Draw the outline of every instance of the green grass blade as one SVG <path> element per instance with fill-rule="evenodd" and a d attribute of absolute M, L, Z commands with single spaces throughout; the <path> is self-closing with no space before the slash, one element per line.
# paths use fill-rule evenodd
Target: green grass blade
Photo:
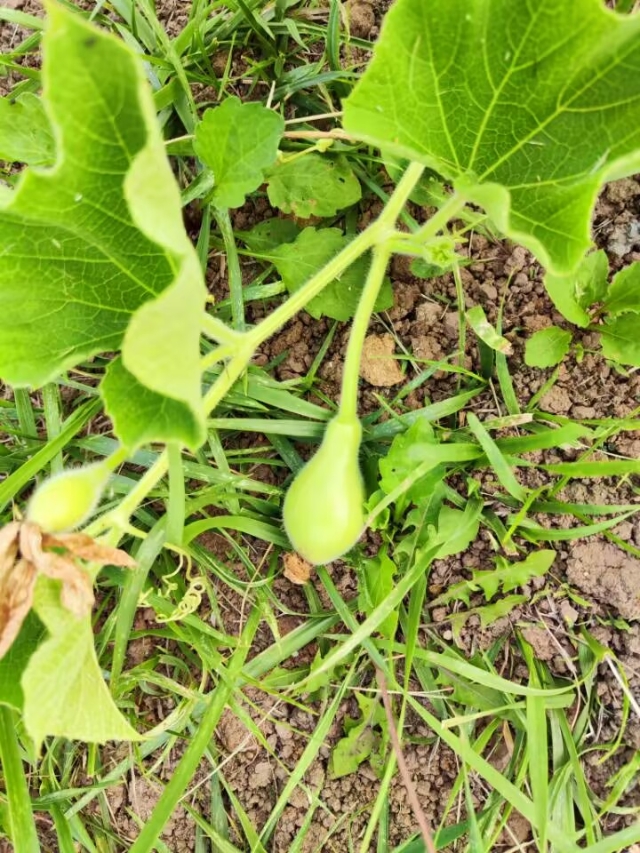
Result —
<path fill-rule="evenodd" d="M 539 468 L 550 473 L 577 478 L 622 476 L 640 473 L 640 460 L 628 459 L 626 460 L 607 460 L 592 462 L 584 461 L 538 465 Z"/>
<path fill-rule="evenodd" d="M 263 845 L 269 840 L 283 811 L 295 789 L 312 763 L 317 757 L 320 748 L 323 744 L 335 719 L 346 692 L 350 685 L 353 674 L 353 666 L 350 672 L 344 677 L 332 701 L 316 724 L 313 733 L 281 792 L 260 834 L 260 839 Z"/>
<path fill-rule="evenodd" d="M 546 712 L 544 698 L 540 696 L 528 696 L 526 700 L 526 708 L 528 743 L 529 773 L 533 806 L 536 816 L 536 824 L 538 831 L 538 848 L 541 853 L 547 853 L 547 823 L 549 812 L 548 746 Z M 537 680 L 533 676 L 532 670 L 531 686 L 537 687 Z"/>
<path fill-rule="evenodd" d="M 137 550 L 134 556 L 137 563 L 137 568 L 126 574 L 117 613 L 111 668 L 111 690 L 115 694 L 118 688 L 118 682 L 123 669 L 126 656 L 127 647 L 139 599 L 151 566 L 160 552 L 165 542 L 165 522 L 163 518 L 152 529 Z"/>
<path fill-rule="evenodd" d="M 486 455 L 491 466 L 503 487 L 517 500 L 523 502 L 526 498 L 526 490 L 518 481 L 510 467 L 508 462 L 490 435 L 480 422 L 475 414 L 469 412 L 467 425 L 478 441 Z"/>
<path fill-rule="evenodd" d="M 13 392 L 17 415 L 20 428 L 23 435 L 28 438 L 37 438 L 38 434 L 33 406 L 29 393 L 25 388 L 15 388 Z"/>
<path fill-rule="evenodd" d="M 260 619 L 260 611 L 254 608 L 243 631 L 240 644 L 232 656 L 227 667 L 220 667 L 218 673 L 220 680 L 209 696 L 206 709 L 198 727 L 155 806 L 151 815 L 128 853 L 151 853 L 161 833 L 191 781 L 200 761 L 208 748 L 215 729 L 223 712 L 236 688 L 237 678 L 243 666 Z"/>
<path fill-rule="evenodd" d="M 241 516 L 221 516 L 200 520 L 187 525 L 184 531 L 183 545 L 187 545 L 195 538 L 206 531 L 228 529 L 244 533 L 274 544 L 286 549 L 290 548 L 288 539 L 281 529 L 258 520 Z"/>
<path fill-rule="evenodd" d="M 8 707 L 1 705 L 0 710 L 0 759 L 2 763 L 3 779 L 6 791 L 11 839 L 15 850 L 21 853 L 40 853 L 40 846 L 34 821 L 30 796 L 18 742 L 14 714 Z"/>
<path fill-rule="evenodd" d="M 460 411 L 472 400 L 482 392 L 483 388 L 481 387 L 457 395 L 408 413 L 398 416 L 393 419 L 365 429 L 365 440 L 367 439 L 367 435 L 376 440 L 388 439 L 404 431 L 415 422 L 423 419 L 430 422 L 439 420 Z"/>
<path fill-rule="evenodd" d="M 458 757 L 484 778 L 491 788 L 498 792 L 538 830 L 538 816 L 533 802 L 520 790 L 494 767 L 473 749 L 471 745 L 448 729 L 413 697 L 409 696 L 408 701 L 415 712 L 432 728 L 436 735 L 455 751 Z M 562 853 L 579 853 L 580 849 L 573 840 L 566 837 L 563 832 L 554 825 L 547 821 L 547 835 Z"/>
<path fill-rule="evenodd" d="M 428 568 L 439 549 L 439 546 L 424 553 L 411 569 L 399 580 L 392 593 L 372 611 L 371 615 L 346 639 L 330 653 L 315 672 L 314 677 L 330 671 L 349 655 L 356 648 L 369 638 L 376 629 L 398 606 L 404 597 Z M 325 570 L 319 571 L 319 575 L 324 582 L 329 578 Z M 298 686 L 303 689 L 306 678 Z"/>
<path fill-rule="evenodd" d="M 630 850 L 632 846 L 640 841 L 640 822 L 636 822 L 630 826 L 618 832 L 604 838 L 597 843 L 584 849 L 584 853 L 620 853 L 620 851 Z"/>
<path fill-rule="evenodd" d="M 49 383 L 42 388 L 43 409 L 44 413 L 48 440 L 52 440 L 58 437 L 62 429 L 61 416 L 61 404 L 59 386 L 53 383 Z M 51 461 L 51 474 L 55 474 L 61 472 L 63 468 L 63 457 L 61 451 Z"/>

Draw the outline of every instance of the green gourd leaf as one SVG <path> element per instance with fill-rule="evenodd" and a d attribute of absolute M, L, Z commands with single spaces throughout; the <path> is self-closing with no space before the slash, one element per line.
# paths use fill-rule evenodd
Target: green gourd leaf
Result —
<path fill-rule="evenodd" d="M 545 267 L 560 275 L 573 270 L 591 244 L 588 225 L 602 183 L 632 174 L 640 169 L 640 16 L 618 16 L 598 0 L 533 0 L 525 3 L 502 0 L 397 0 L 387 16 L 370 65 L 344 105 L 345 131 L 396 156 L 424 163 L 448 180 L 465 199 L 483 207 L 503 233 L 533 251 Z"/>
<path fill-rule="evenodd" d="M 201 410 L 200 328 L 206 293 L 198 258 L 183 226 L 179 191 L 168 163 L 143 65 L 135 54 L 119 40 L 85 22 L 79 15 L 50 2 L 43 45 L 42 102 L 56 142 L 55 161 L 51 168 L 26 168 L 14 190 L 0 194 L 0 313 L 4 321 L 0 343 L 0 377 L 16 386 L 39 386 L 97 353 L 121 350 L 124 365 L 142 386 L 172 401 L 198 422 L 198 439 L 185 435 L 184 443 L 199 444 L 205 432 Z"/>

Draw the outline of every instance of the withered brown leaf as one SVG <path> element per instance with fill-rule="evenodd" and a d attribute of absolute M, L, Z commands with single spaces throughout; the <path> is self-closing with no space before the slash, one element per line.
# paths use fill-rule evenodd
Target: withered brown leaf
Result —
<path fill-rule="evenodd" d="M 304 585 L 309 581 L 311 574 L 312 566 L 296 553 L 289 552 L 284 554 L 283 560 L 284 568 L 284 576 L 292 583 L 299 585 Z"/>
<path fill-rule="evenodd" d="M 35 567 L 28 561 L 21 559 L 16 562 L 5 572 L 0 580 L 0 658 L 4 656 L 15 640 L 26 617 L 32 605 L 37 572 Z"/>
<path fill-rule="evenodd" d="M 5 654 L 15 640 L 32 605 L 36 581 L 39 574 L 61 582 L 61 601 L 64 607 L 77 617 L 89 615 L 94 601 L 92 580 L 88 572 L 75 561 L 84 560 L 102 565 L 109 564 L 124 567 L 134 567 L 135 563 L 130 556 L 121 550 L 102 545 L 85 534 L 76 533 L 54 535 L 44 534 L 36 524 L 26 522 L 12 522 L 0 530 L 0 658 Z"/>
<path fill-rule="evenodd" d="M 136 562 L 123 550 L 103 545 L 84 533 L 67 533 L 55 535 L 44 534 L 42 538 L 42 545 L 46 548 L 62 548 L 67 550 L 75 557 L 102 565 L 110 565 L 125 568 L 135 568 Z"/>

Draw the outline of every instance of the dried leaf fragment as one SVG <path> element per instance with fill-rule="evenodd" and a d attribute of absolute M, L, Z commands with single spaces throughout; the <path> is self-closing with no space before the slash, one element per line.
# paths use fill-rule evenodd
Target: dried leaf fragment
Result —
<path fill-rule="evenodd" d="M 130 556 L 123 551 L 100 544 L 85 534 L 73 533 L 55 536 L 43 533 L 40 527 L 33 522 L 12 522 L 0 530 L 0 658 L 5 654 L 15 640 L 26 617 L 32 606 L 35 586 L 38 576 L 43 575 L 61 583 L 61 604 L 76 617 L 88 616 L 94 601 L 91 575 L 76 561 L 83 560 L 101 565 L 109 564 L 124 567 L 134 567 L 135 563 Z"/>
<path fill-rule="evenodd" d="M 303 585 L 309 581 L 311 573 L 311 564 L 295 553 L 285 553 L 283 558 L 284 568 L 284 576 L 292 583 L 299 585 Z"/>
<path fill-rule="evenodd" d="M 43 548 L 59 548 L 66 549 L 75 557 L 102 565 L 110 565 L 125 568 L 135 568 L 136 562 L 123 550 L 103 545 L 86 534 L 78 533 L 70 533 L 56 535 L 44 534 L 42 538 Z"/>
<path fill-rule="evenodd" d="M 360 370 L 360 375 L 368 382 L 375 387 L 390 387 L 404 381 L 405 377 L 398 362 L 394 356 L 395 348 L 395 338 L 390 334 L 371 334 L 365 340 L 362 352 Z"/>
<path fill-rule="evenodd" d="M 15 640 L 26 617 L 32 605 L 37 572 L 33 564 L 25 560 L 17 560 L 0 580 L 0 659 L 4 656 Z"/>

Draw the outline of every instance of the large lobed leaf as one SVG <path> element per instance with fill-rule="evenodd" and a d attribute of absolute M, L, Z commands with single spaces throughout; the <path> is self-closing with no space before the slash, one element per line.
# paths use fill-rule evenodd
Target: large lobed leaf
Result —
<path fill-rule="evenodd" d="M 631 174 L 640 167 L 640 15 L 620 16 L 606 9 L 600 0 L 427 0 L 398 0 L 388 14 L 372 62 L 344 106 L 345 130 L 398 156 L 422 162 L 450 180 L 464 197 L 483 206 L 504 233 L 531 249 L 546 267 L 560 274 L 574 269 L 590 244 L 589 221 L 598 191 L 603 182 Z"/>
<path fill-rule="evenodd" d="M 123 364 L 139 385 L 174 402 L 182 413 L 166 435 L 159 430 L 154 439 L 176 439 L 195 446 L 202 437 L 199 330 L 206 295 L 198 259 L 182 223 L 179 193 L 166 158 L 143 68 L 137 57 L 123 43 L 85 23 L 79 16 L 50 3 L 43 47 L 43 101 L 56 143 L 56 163 L 49 169 L 26 169 L 15 191 L 0 195 L 0 376 L 16 386 L 38 386 L 96 353 L 122 349 Z M 135 384 L 109 400 L 114 417 L 135 388 Z"/>

